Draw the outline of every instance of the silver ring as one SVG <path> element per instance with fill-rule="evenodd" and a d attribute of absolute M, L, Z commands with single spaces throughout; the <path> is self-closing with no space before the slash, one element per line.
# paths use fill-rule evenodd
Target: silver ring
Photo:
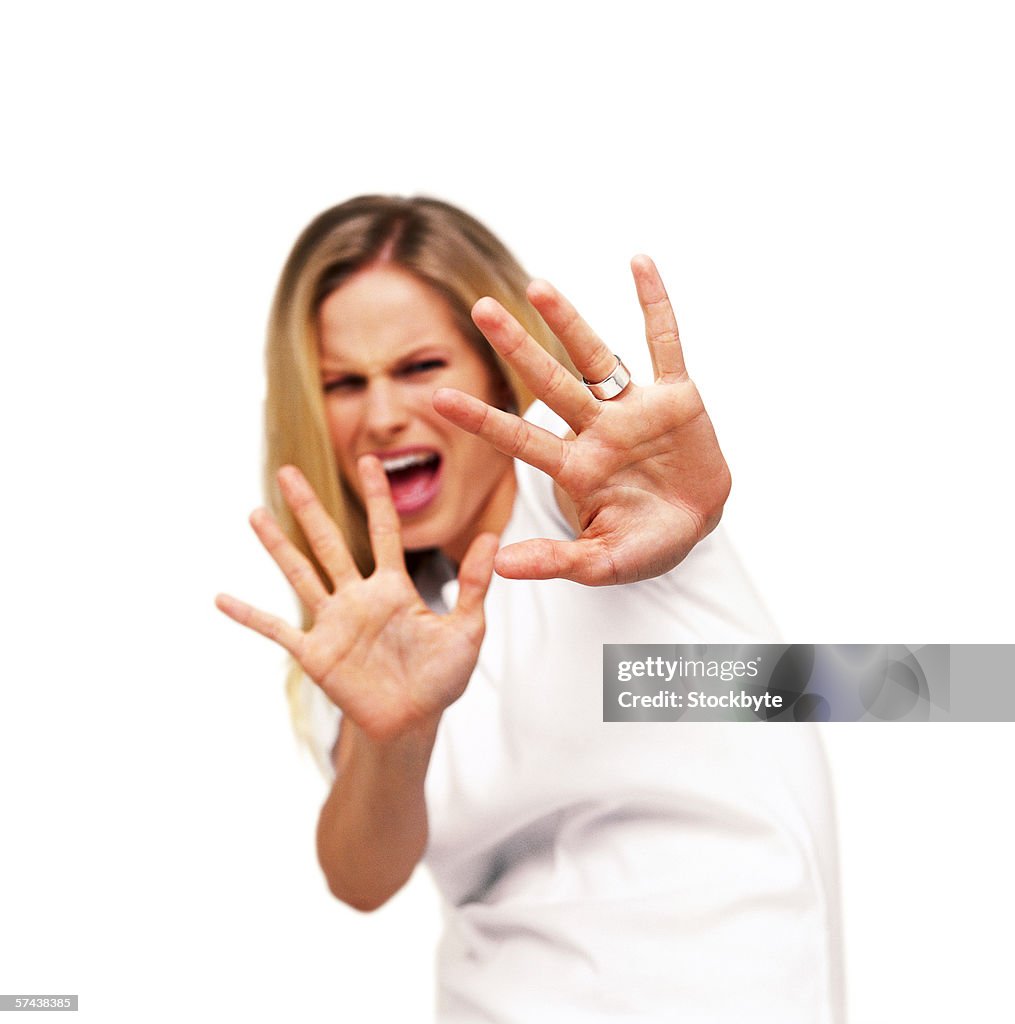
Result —
<path fill-rule="evenodd" d="M 613 371 L 602 381 L 593 383 L 583 377 L 582 382 L 596 399 L 600 401 L 607 401 L 620 395 L 631 381 L 631 374 L 621 360 L 619 356 L 615 356 L 617 363 Z"/>

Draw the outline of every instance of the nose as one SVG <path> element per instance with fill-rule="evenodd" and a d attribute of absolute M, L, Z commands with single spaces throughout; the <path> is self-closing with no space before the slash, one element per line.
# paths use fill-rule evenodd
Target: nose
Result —
<path fill-rule="evenodd" d="M 397 384 L 388 379 L 372 380 L 367 388 L 364 416 L 364 423 L 370 435 L 379 441 L 385 442 L 396 436 L 407 426 L 409 421 L 408 410 L 400 394 Z"/>

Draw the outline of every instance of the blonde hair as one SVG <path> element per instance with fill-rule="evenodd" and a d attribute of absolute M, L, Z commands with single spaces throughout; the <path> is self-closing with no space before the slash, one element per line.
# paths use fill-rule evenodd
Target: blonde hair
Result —
<path fill-rule="evenodd" d="M 267 342 L 266 444 L 264 482 L 267 504 L 290 539 L 321 569 L 279 491 L 276 475 L 282 464 L 298 465 L 344 535 L 352 555 L 364 576 L 374 569 L 363 510 L 339 472 L 326 425 L 318 361 L 317 315 L 322 301 L 358 271 L 380 262 L 402 267 L 443 297 L 464 337 L 474 345 L 496 378 L 505 381 L 521 413 L 534 398 L 514 370 L 500 359 L 471 321 L 470 310 L 479 297 L 491 296 L 501 303 L 544 348 L 575 373 L 568 355 L 526 299 L 527 274 L 503 244 L 472 216 L 446 202 L 426 197 L 407 198 L 373 195 L 354 198 L 320 214 L 300 235 L 283 269 L 270 312 Z M 295 662 L 288 673 L 286 691 L 296 733 L 311 745 L 310 714 L 313 687 Z M 301 609 L 304 629 L 312 623 L 308 609 Z"/>

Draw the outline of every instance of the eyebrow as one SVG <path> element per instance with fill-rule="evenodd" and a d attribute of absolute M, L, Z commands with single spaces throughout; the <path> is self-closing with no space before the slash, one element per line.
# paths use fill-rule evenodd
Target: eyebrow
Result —
<path fill-rule="evenodd" d="M 424 355 L 440 355 L 446 359 L 446 354 L 439 343 L 428 342 L 409 349 L 403 354 L 396 357 L 388 366 L 395 367 L 418 358 Z M 321 354 L 319 364 L 322 372 L 331 372 L 357 374 L 361 372 L 361 367 L 351 367 L 336 359 L 329 359 L 328 354 Z"/>

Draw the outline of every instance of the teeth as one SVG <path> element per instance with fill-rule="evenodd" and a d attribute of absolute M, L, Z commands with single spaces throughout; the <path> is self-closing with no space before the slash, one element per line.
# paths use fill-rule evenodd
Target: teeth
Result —
<path fill-rule="evenodd" d="M 437 456 L 432 453 L 415 453 L 388 459 L 382 459 L 382 464 L 386 473 L 394 472 L 412 467 L 429 463 L 436 460 Z"/>

